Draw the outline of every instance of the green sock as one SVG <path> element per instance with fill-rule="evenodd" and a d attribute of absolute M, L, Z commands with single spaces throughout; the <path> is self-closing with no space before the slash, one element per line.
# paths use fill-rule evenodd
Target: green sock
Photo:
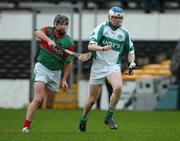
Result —
<path fill-rule="evenodd" d="M 106 114 L 106 118 L 112 118 L 114 111 L 114 109 L 110 107 L 109 106 L 107 113 Z"/>
<path fill-rule="evenodd" d="M 83 116 L 83 114 L 80 119 L 81 124 L 83 121 L 83 123 L 87 121 L 87 116 Z"/>

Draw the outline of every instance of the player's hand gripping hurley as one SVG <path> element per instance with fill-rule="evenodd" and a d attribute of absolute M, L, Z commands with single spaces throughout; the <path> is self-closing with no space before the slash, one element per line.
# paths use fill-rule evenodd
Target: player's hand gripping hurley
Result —
<path fill-rule="evenodd" d="M 126 74 L 131 75 L 135 74 L 134 73 L 133 70 L 138 69 L 140 68 L 138 67 L 134 67 L 132 68 L 128 68 L 128 73 Z"/>
<path fill-rule="evenodd" d="M 83 62 L 89 60 L 91 58 L 92 54 L 91 52 L 81 54 L 76 52 L 71 51 L 67 49 L 62 48 L 64 47 L 58 46 L 56 45 L 55 49 L 58 51 L 59 51 L 63 52 L 61 51 L 68 53 L 68 54 L 73 56 L 77 58 Z"/>
<path fill-rule="evenodd" d="M 136 66 L 135 62 L 131 62 L 130 64 L 129 62 L 128 71 L 128 75 L 133 75 L 134 71 L 133 73 L 133 70 L 138 69 L 140 68 Z"/>

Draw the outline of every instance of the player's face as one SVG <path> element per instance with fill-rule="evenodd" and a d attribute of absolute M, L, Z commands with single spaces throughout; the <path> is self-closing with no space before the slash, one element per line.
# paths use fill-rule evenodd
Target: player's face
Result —
<path fill-rule="evenodd" d="M 63 22 L 61 23 L 60 23 L 56 25 L 55 26 L 56 30 L 60 33 L 66 33 L 68 29 L 68 22 Z"/>
<path fill-rule="evenodd" d="M 122 23 L 123 17 L 115 16 L 111 16 L 109 19 L 112 25 L 116 27 L 118 27 L 122 25 Z"/>

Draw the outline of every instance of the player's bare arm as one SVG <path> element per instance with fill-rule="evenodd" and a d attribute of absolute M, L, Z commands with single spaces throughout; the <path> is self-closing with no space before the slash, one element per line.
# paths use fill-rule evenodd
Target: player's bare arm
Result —
<path fill-rule="evenodd" d="M 68 90 L 68 88 L 67 79 L 72 69 L 73 66 L 72 63 L 73 62 L 65 64 L 64 71 L 63 80 L 62 78 L 62 83 L 61 84 L 64 90 L 64 91 Z"/>
<path fill-rule="evenodd" d="M 135 56 L 134 52 L 132 52 L 128 54 L 128 58 L 129 66 L 128 65 L 129 71 L 129 75 L 133 75 L 133 70 L 137 68 L 136 65 L 135 60 Z"/>
<path fill-rule="evenodd" d="M 111 50 L 111 46 L 107 45 L 103 47 L 95 44 L 89 44 L 88 49 L 88 50 L 93 51 L 107 51 Z"/>
<path fill-rule="evenodd" d="M 135 62 L 135 56 L 134 52 L 130 53 L 128 55 L 128 62 Z"/>
<path fill-rule="evenodd" d="M 43 40 L 47 42 L 50 47 L 54 48 L 56 45 L 46 34 L 39 30 L 38 30 L 34 32 L 34 35 L 41 40 Z"/>

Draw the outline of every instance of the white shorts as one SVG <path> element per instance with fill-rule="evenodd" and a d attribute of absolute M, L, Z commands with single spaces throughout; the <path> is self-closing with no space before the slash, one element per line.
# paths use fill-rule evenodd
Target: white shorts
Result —
<path fill-rule="evenodd" d="M 121 71 L 120 66 L 119 64 L 114 65 L 110 66 L 111 65 L 106 65 L 95 62 L 92 65 L 90 75 L 90 79 L 89 83 L 93 85 L 100 85 L 104 83 L 106 77 L 112 73 L 115 72 L 119 72 Z"/>
<path fill-rule="evenodd" d="M 34 72 L 34 79 L 35 83 L 37 81 L 41 81 L 45 83 L 50 90 L 57 92 L 59 89 L 61 74 L 61 70 L 55 71 L 50 70 L 43 65 L 39 62 L 38 61 L 35 65 Z"/>

